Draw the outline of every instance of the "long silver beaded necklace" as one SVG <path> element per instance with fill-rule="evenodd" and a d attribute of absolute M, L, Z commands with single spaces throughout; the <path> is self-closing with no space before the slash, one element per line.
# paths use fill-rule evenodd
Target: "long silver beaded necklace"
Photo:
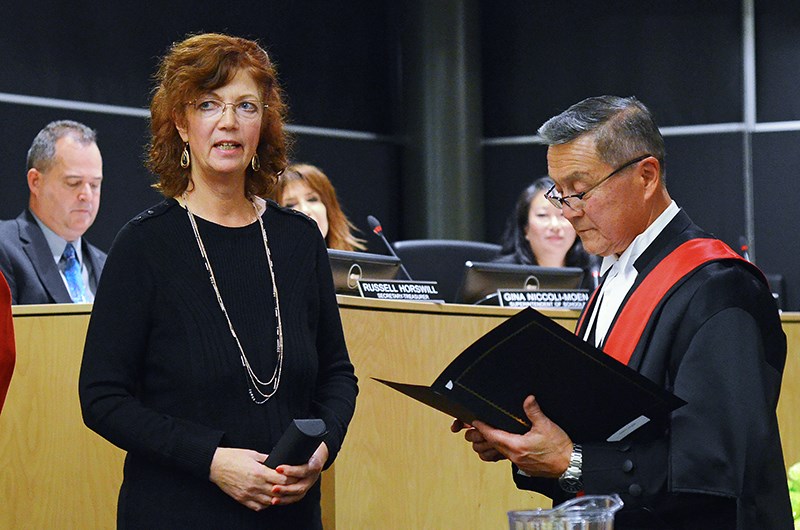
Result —
<path fill-rule="evenodd" d="M 277 392 L 280 382 L 283 360 L 283 336 L 278 293 L 268 240 L 264 225 L 254 200 L 251 199 L 260 228 L 262 236 L 271 279 L 277 325 L 277 359 L 275 369 L 269 380 L 264 382 L 258 378 L 251 366 L 230 319 L 221 295 L 208 257 L 193 214 L 189 208 L 186 192 L 183 192 L 182 198 L 201 254 L 220 308 L 227 322 L 230 332 L 238 347 L 242 364 L 247 374 L 249 383 L 248 391 L 252 400 L 257 404 L 264 404 Z"/>

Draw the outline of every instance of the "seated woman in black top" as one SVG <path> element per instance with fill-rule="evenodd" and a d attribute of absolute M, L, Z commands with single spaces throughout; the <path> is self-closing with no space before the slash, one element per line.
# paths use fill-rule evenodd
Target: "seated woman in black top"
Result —
<path fill-rule="evenodd" d="M 553 267 L 581 267 L 585 272 L 582 287 L 591 289 L 596 286 L 599 260 L 585 251 L 573 227 L 563 215 L 562 211 L 554 207 L 543 195 L 553 184 L 552 180 L 545 176 L 536 180 L 520 194 L 514 210 L 508 220 L 503 234 L 501 254 L 494 262 L 534 265 Z"/>

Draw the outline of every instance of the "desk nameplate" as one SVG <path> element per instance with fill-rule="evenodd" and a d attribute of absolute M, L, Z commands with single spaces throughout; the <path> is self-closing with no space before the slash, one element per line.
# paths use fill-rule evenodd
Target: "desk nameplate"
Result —
<path fill-rule="evenodd" d="M 561 309 L 582 310 L 589 299 L 589 290 L 521 290 L 501 289 L 497 291 L 498 293 L 498 299 L 501 306 L 521 308 L 528 307 L 536 309 Z"/>
<path fill-rule="evenodd" d="M 439 292 L 437 282 L 431 281 L 376 280 L 363 279 L 358 281 L 358 289 L 361 297 L 385 300 L 399 300 L 444 303 Z"/>

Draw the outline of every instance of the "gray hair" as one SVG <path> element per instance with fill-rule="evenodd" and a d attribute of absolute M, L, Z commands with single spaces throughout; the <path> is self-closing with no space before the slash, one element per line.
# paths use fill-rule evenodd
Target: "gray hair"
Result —
<path fill-rule="evenodd" d="M 538 142 L 547 145 L 555 145 L 567 143 L 587 134 L 594 135 L 596 151 L 601 160 L 612 166 L 619 166 L 640 155 L 649 154 L 660 160 L 662 180 L 665 175 L 665 150 L 663 138 L 650 112 L 645 105 L 633 97 L 626 98 L 605 95 L 585 99 L 573 105 L 560 114 L 547 120 L 538 130 Z"/>
<path fill-rule="evenodd" d="M 48 170 L 54 164 L 56 142 L 63 137 L 71 137 L 83 145 L 96 143 L 97 132 L 82 123 L 70 120 L 59 120 L 47 124 L 36 136 L 27 154 L 27 170 L 35 168 L 43 172 Z"/>

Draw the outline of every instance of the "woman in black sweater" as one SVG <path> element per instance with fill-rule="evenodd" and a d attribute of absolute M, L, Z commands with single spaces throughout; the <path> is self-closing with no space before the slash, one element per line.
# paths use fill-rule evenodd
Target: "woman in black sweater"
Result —
<path fill-rule="evenodd" d="M 151 110 L 150 169 L 159 176 L 158 188 L 168 199 L 134 218 L 121 230 L 112 247 L 95 300 L 81 368 L 80 395 L 85 424 L 127 452 L 118 510 L 119 528 L 321 528 L 319 474 L 337 455 L 354 411 L 357 386 L 343 336 L 325 244 L 318 229 L 307 217 L 258 198 L 268 193 L 287 161 L 283 125 L 285 108 L 268 54 L 253 41 L 207 33 L 175 44 L 160 65 Z M 305 465 L 265 467 L 264 460 L 293 418 L 323 418 L 329 431 L 324 442 Z"/>

